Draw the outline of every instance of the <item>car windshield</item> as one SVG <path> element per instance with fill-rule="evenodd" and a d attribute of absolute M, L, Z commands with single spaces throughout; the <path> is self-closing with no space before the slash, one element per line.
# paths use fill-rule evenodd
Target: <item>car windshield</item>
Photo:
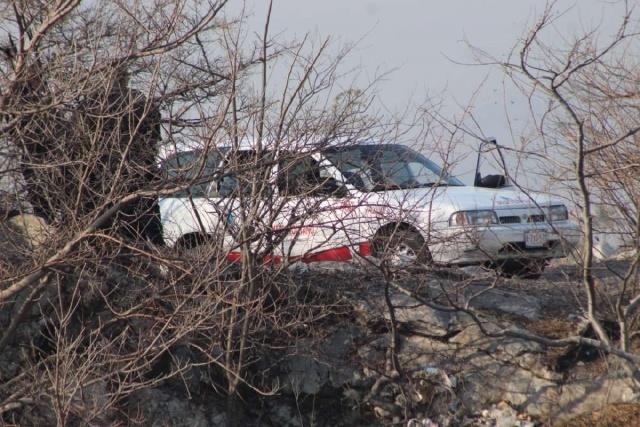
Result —
<path fill-rule="evenodd" d="M 401 145 L 356 145 L 352 146 L 330 148 L 324 151 L 325 156 L 338 168 L 348 182 L 361 191 L 365 192 L 440 186 L 463 186 L 464 184 L 456 178 L 448 175 L 439 167 L 421 154 Z"/>

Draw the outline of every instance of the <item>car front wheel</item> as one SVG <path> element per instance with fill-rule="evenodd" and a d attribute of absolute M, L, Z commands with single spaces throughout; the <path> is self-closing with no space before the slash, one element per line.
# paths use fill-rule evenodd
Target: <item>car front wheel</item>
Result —
<path fill-rule="evenodd" d="M 373 255 L 379 259 L 388 266 L 398 268 L 417 266 L 428 264 L 431 260 L 431 256 L 423 237 L 417 232 L 411 230 L 401 229 L 396 229 L 378 233 L 374 239 L 373 246 Z"/>

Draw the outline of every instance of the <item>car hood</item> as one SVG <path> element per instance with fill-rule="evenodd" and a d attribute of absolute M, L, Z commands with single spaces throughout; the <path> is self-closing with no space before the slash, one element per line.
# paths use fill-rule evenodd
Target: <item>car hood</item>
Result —
<path fill-rule="evenodd" d="M 469 186 L 446 186 L 448 187 L 422 188 L 389 191 L 379 193 L 380 202 L 398 206 L 411 210 L 431 210 L 431 216 L 448 215 L 456 211 L 465 210 L 476 210 L 489 209 L 496 210 L 505 209 L 542 207 L 564 203 L 547 194 L 530 192 L 526 194 L 514 187 L 509 187 L 498 189 L 493 189 Z"/>
<path fill-rule="evenodd" d="M 468 186 L 460 187 L 444 187 L 442 192 L 439 196 L 444 201 L 460 210 L 477 209 L 487 209 L 518 208 L 542 206 L 548 206 L 554 204 L 562 204 L 562 202 L 555 200 L 548 194 L 521 191 L 514 187 L 508 187 L 500 189 L 493 189 Z M 437 196 L 440 189 L 436 189 Z"/>

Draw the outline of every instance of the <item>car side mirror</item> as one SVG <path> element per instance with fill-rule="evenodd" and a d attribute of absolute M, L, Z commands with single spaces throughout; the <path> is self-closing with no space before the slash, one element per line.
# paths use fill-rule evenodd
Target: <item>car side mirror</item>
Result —
<path fill-rule="evenodd" d="M 478 187 L 489 188 L 501 188 L 506 186 L 507 181 L 505 175 L 489 175 L 482 177 L 478 173 L 475 180 L 474 185 Z"/>

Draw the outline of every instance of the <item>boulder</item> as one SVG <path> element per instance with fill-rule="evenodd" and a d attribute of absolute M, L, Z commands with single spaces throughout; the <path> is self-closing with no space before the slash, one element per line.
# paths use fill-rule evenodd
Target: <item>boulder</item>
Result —
<path fill-rule="evenodd" d="M 597 378 L 573 381 L 543 393 L 536 393 L 522 405 L 523 409 L 533 415 L 542 415 L 559 422 L 580 414 L 594 413 L 613 403 L 620 403 L 637 402 L 637 397 L 630 379 L 613 373 L 608 375 L 604 375 Z"/>
<path fill-rule="evenodd" d="M 343 359 L 349 353 L 355 350 L 356 346 L 356 341 L 364 335 L 364 333 L 361 328 L 356 325 L 346 325 L 346 326 L 337 330 L 326 339 L 322 345 L 322 351 L 325 356 L 337 359 Z"/>
<path fill-rule="evenodd" d="M 457 374 L 463 384 L 459 389 L 459 397 L 467 408 L 477 410 L 484 408 L 501 401 L 507 401 L 520 411 L 535 416 L 556 421 L 582 413 L 587 413 L 598 410 L 609 403 L 632 402 L 636 399 L 630 380 L 622 375 L 606 374 L 595 377 L 588 375 L 567 381 L 561 373 L 551 371 L 543 362 L 547 349 L 542 345 L 528 341 L 510 338 L 487 338 L 479 329 L 476 324 L 467 328 L 451 339 L 451 343 L 459 346 L 454 358 L 449 365 L 459 370 Z M 500 326 L 488 323 L 486 328 L 492 332 Z M 505 419 L 512 415 L 506 414 Z"/>
<path fill-rule="evenodd" d="M 285 427 L 299 427 L 302 425 L 300 414 L 288 404 L 279 402 L 270 402 L 269 409 L 269 418 L 274 425 Z"/>
<path fill-rule="evenodd" d="M 427 335 L 440 336 L 448 334 L 457 325 L 457 318 L 454 313 L 433 309 L 407 294 L 392 290 L 390 297 L 391 303 L 393 305 L 396 319 L 399 323 L 411 330 Z M 372 289 L 366 295 L 362 295 L 355 303 L 356 313 L 367 323 L 380 319 L 390 320 L 390 314 L 385 301 L 383 289 Z"/>
<path fill-rule="evenodd" d="M 145 389 L 137 392 L 130 398 L 130 407 L 134 414 L 139 411 L 144 418 L 144 425 L 148 426 L 201 427 L 221 427 L 226 425 L 226 418 L 223 412 L 219 411 L 213 405 L 209 405 L 205 408 L 183 398 L 178 398 L 169 391 L 158 389 Z"/>
<path fill-rule="evenodd" d="M 387 350 L 391 344 L 391 340 L 388 334 L 383 334 L 378 336 L 374 336 L 371 340 L 362 344 L 358 347 L 357 353 L 363 366 L 372 367 L 380 365 L 384 366 L 385 357 Z"/>
<path fill-rule="evenodd" d="M 295 355 L 288 358 L 285 364 L 285 369 L 287 377 L 286 381 L 291 388 L 294 394 L 304 393 L 307 394 L 317 394 L 321 389 L 329 380 L 329 366 L 317 360 L 310 356 L 302 355 Z"/>
<path fill-rule="evenodd" d="M 17 235 L 22 243 L 34 249 L 40 246 L 47 241 L 51 230 L 49 226 L 43 218 L 30 214 L 20 214 L 12 217 L 7 221 L 10 229 Z"/>
<path fill-rule="evenodd" d="M 349 357 L 350 353 L 356 354 L 357 347 L 356 342 L 364 333 L 358 325 L 347 325 L 336 330 L 315 346 L 308 340 L 302 340 L 296 344 L 297 353 L 286 357 L 282 365 L 283 375 L 281 382 L 295 394 L 303 393 L 308 394 L 317 394 L 327 383 L 336 388 L 353 381 L 355 376 L 356 362 Z"/>
<path fill-rule="evenodd" d="M 502 401 L 496 405 L 493 405 L 490 409 L 482 411 L 481 419 L 477 420 L 479 425 L 495 425 L 495 427 L 535 427 L 536 423 L 525 417 L 520 416 L 515 409 L 510 406 L 507 402 Z"/>
<path fill-rule="evenodd" d="M 470 285 L 464 289 L 463 294 L 465 301 L 469 301 L 470 307 L 481 310 L 493 310 L 524 317 L 530 320 L 536 320 L 540 319 L 542 307 L 542 303 L 539 299 L 532 296 L 488 287 L 484 285 Z"/>

